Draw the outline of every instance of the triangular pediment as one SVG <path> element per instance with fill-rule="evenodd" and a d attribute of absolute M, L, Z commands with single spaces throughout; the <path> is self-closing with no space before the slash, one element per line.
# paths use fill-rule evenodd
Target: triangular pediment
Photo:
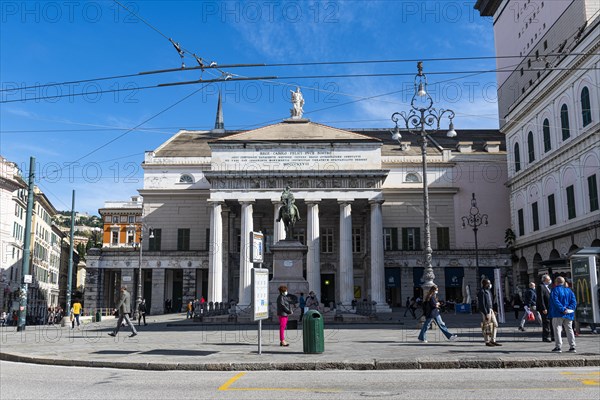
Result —
<path fill-rule="evenodd" d="M 344 141 L 381 142 L 379 139 L 360 134 L 316 123 L 306 120 L 287 120 L 280 123 L 266 126 L 258 129 L 243 132 L 218 139 L 213 143 L 254 141 L 275 141 L 279 142 L 288 141 L 296 142 L 300 141 L 305 142 L 338 141 Z"/>

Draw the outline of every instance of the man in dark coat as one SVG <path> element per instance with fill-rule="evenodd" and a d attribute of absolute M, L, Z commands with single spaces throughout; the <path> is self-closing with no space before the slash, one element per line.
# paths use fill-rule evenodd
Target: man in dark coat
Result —
<path fill-rule="evenodd" d="M 541 314 L 542 324 L 542 340 L 545 342 L 554 342 L 554 332 L 552 328 L 551 320 L 548 314 L 550 305 L 550 293 L 552 289 L 551 284 L 552 282 L 550 276 L 546 274 L 542 276 L 542 283 L 539 287 L 537 298 L 537 311 Z"/>
<path fill-rule="evenodd" d="M 109 336 L 115 337 L 118 333 L 122 323 L 124 319 L 131 328 L 133 333 L 129 337 L 133 337 L 137 335 L 137 332 L 134 326 L 129 317 L 129 313 L 131 312 L 131 298 L 128 292 L 126 287 L 122 287 L 119 301 L 116 306 L 117 310 L 119 316 L 117 325 L 114 331 L 109 333 Z"/>
<path fill-rule="evenodd" d="M 536 286 L 534 282 L 530 282 L 529 287 L 524 293 L 523 300 L 524 308 L 524 312 L 520 322 L 519 330 L 525 331 L 524 326 L 528 316 L 529 312 L 533 313 L 536 321 L 542 326 L 542 323 L 540 315 L 536 310 L 537 296 L 535 289 Z"/>

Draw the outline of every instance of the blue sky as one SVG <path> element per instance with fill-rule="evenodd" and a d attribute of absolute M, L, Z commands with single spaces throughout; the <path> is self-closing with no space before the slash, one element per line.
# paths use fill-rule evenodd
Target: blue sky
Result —
<path fill-rule="evenodd" d="M 181 67 L 181 59 L 167 38 L 172 38 L 186 50 L 184 61 L 187 67 L 197 65 L 190 52 L 221 65 L 244 63 L 299 63 L 331 61 L 392 60 L 494 56 L 494 44 L 491 18 L 480 18 L 472 0 L 454 1 L 262 1 L 139 1 L 121 2 L 145 20 L 147 25 L 112 1 L 0 2 L 0 155 L 18 163 L 26 173 L 31 155 L 37 158 L 38 174 L 36 182 L 59 210 L 70 208 L 71 190 L 77 190 L 77 210 L 96 214 L 106 200 L 127 199 L 143 186 L 141 165 L 144 151 L 155 149 L 180 129 L 210 129 L 214 125 L 217 91 L 222 90 L 226 129 L 248 129 L 283 120 L 289 116 L 289 91 L 299 84 L 305 96 L 305 115 L 314 121 L 343 128 L 392 127 L 391 113 L 408 109 L 416 62 L 246 68 L 225 69 L 229 73 L 251 77 L 279 76 L 287 79 L 214 83 L 199 91 L 200 84 L 98 94 L 94 92 L 219 77 L 218 71 L 190 71 L 38 87 L 21 91 L 15 88 L 96 78 Z M 461 61 L 426 61 L 424 65 L 436 106 L 456 110 L 456 128 L 498 128 L 495 72 L 466 77 L 468 71 L 494 70 L 494 59 Z M 408 76 L 349 78 L 296 78 L 300 76 L 404 73 Z M 60 93 L 64 98 L 38 99 Z M 67 96 L 73 93 L 87 93 L 83 96 Z M 437 75 L 433 72 L 459 72 Z"/>

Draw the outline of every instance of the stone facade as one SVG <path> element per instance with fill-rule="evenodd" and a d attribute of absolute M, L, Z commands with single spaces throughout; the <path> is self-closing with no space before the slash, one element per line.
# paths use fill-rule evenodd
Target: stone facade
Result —
<path fill-rule="evenodd" d="M 352 299 L 377 301 L 379 312 L 389 311 L 388 303 L 394 306 L 404 303 L 405 298 L 418 294 L 423 256 L 423 211 L 421 153 L 416 137 L 400 145 L 391 138 L 388 130 L 369 129 L 346 131 L 302 120 L 288 121 L 254 130 L 216 132 L 182 131 L 154 151 L 148 152 L 144 158 L 143 224 L 154 233 L 155 239 L 143 240 L 143 270 L 152 275 L 150 292 L 144 284 L 144 293 L 151 295 L 151 313 L 164 313 L 165 300 L 170 299 L 182 310 L 187 302 L 202 295 L 207 301 L 226 302 L 234 300 L 242 307 L 249 306 L 250 292 L 249 272 L 252 265 L 247 259 L 250 231 L 262 231 L 265 236 L 266 246 L 263 266 L 273 271 L 275 260 L 271 247 L 283 238 L 281 223 L 276 221 L 282 188 L 289 185 L 292 189 L 302 220 L 296 224 L 294 238 L 308 249 L 301 262 L 303 290 L 314 290 L 325 305 L 341 303 L 342 307 L 351 307 Z M 459 145 L 459 140 L 439 137 L 427 148 L 434 272 L 443 298 L 461 299 L 463 278 L 475 291 L 481 273 L 489 274 L 492 267 L 501 268 L 506 277 L 510 258 L 503 241 L 504 231 L 509 225 L 508 195 L 503 183 L 506 179 L 506 155 L 502 136 L 494 130 L 459 130 L 460 142 L 471 142 L 469 146 Z M 479 256 L 481 271 L 475 267 L 473 231 L 460 229 L 460 218 L 468 213 L 471 196 L 475 191 L 481 199 L 482 212 L 488 212 L 494 229 L 480 229 Z M 87 259 L 88 268 L 123 274 L 126 268 L 138 268 L 137 252 L 105 249 Z M 455 281 L 446 286 L 446 269 L 451 270 Z M 106 297 L 98 301 L 98 307 L 106 307 Z"/>

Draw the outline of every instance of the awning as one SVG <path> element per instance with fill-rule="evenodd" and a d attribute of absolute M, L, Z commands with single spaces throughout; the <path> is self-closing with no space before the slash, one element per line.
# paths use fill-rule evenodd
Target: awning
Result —
<path fill-rule="evenodd" d="M 400 268 L 385 268 L 385 287 L 388 288 L 401 288 L 400 284 L 401 270 Z"/>
<path fill-rule="evenodd" d="M 413 267 L 413 279 L 414 287 L 419 287 L 419 289 L 422 285 L 421 277 L 423 276 L 424 271 L 424 267 Z"/>
<path fill-rule="evenodd" d="M 446 287 L 462 287 L 462 280 L 464 276 L 464 267 L 447 267 L 444 269 L 445 275 L 445 281 Z"/>
<path fill-rule="evenodd" d="M 495 267 L 479 267 L 478 270 L 478 284 L 480 284 L 481 280 L 485 278 L 493 282 L 494 280 L 494 271 Z"/>

